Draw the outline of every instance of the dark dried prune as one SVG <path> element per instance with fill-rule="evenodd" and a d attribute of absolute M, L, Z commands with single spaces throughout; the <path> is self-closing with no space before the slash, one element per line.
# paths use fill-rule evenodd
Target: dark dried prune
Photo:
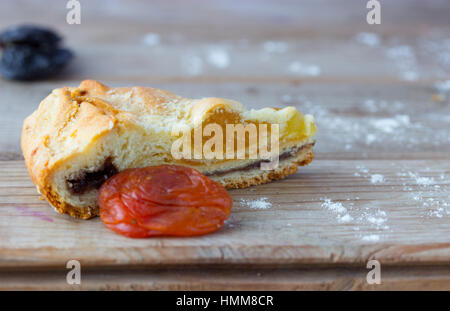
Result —
<path fill-rule="evenodd" d="M 19 45 L 17 46 L 11 46 L 4 50 L 2 59 L 0 61 L 0 73 L 6 78 L 18 80 L 32 80 L 46 78 L 59 72 L 72 57 L 73 55 L 68 49 L 41 49 L 24 45 Z"/>
<path fill-rule="evenodd" d="M 49 29 L 37 26 L 29 25 L 20 25 L 8 29 L 1 33 L 0 34 L 0 42 L 3 46 L 7 46 L 12 44 L 16 45 L 23 44 L 38 47 L 45 46 L 52 47 L 56 47 L 62 39 L 58 35 Z"/>
<path fill-rule="evenodd" d="M 0 62 L 0 72 L 5 78 L 19 80 L 33 80 L 47 78 L 57 73 L 69 62 L 73 55 L 70 51 L 59 47 L 61 41 L 61 37 L 51 30 L 37 26 L 27 25 L 23 25 L 10 28 L 0 34 L 0 47 L 4 48 Z"/>
<path fill-rule="evenodd" d="M 92 172 L 85 172 L 81 173 L 79 177 L 74 179 L 70 179 L 66 180 L 69 189 L 71 193 L 76 194 L 82 194 L 92 189 L 97 189 L 109 178 L 114 175 L 118 173 L 116 166 L 112 162 L 111 158 L 107 158 L 102 166 L 98 169 Z"/>

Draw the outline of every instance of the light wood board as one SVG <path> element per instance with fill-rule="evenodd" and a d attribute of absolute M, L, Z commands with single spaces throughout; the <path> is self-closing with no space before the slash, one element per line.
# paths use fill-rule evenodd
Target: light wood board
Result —
<path fill-rule="evenodd" d="M 450 94 L 444 83 L 450 79 L 449 4 L 444 1 L 394 1 L 382 3 L 382 25 L 372 26 L 365 22 L 365 1 L 221 1 L 217 0 L 169 1 L 82 1 L 82 25 L 67 25 L 65 2 L 58 5 L 53 1 L 6 0 L 0 2 L 0 29 L 23 22 L 50 25 L 64 35 L 66 43 L 76 54 L 75 59 L 61 75 L 50 80 L 28 83 L 0 80 L 0 289 L 446 289 L 450 289 Z M 187 97 L 224 97 L 240 101 L 250 108 L 293 106 L 316 117 L 318 128 L 315 161 L 288 179 L 248 189 L 231 191 L 234 202 L 232 215 L 220 232 L 208 236 L 188 239 L 170 238 L 135 240 L 118 236 L 104 227 L 99 219 L 84 221 L 56 214 L 45 201 L 40 200 L 24 166 L 20 149 L 21 122 L 53 88 L 67 85 L 74 86 L 87 77 L 115 86 L 138 85 L 162 88 Z M 69 286 L 65 281 L 65 263 L 71 259 L 81 260 L 84 278 L 81 286 Z M 365 281 L 367 260 L 377 258 L 382 266 L 382 284 L 374 286 Z M 251 209 L 248 204 L 260 200 L 271 203 L 269 209 Z M 149 40 L 148 33 L 158 35 L 159 40 Z"/>
<path fill-rule="evenodd" d="M 233 213 L 222 230 L 214 234 L 193 238 L 130 239 L 115 234 L 106 229 L 99 218 L 87 221 L 59 215 L 44 201 L 40 200 L 22 161 L 0 161 L 0 236 L 2 237 L 0 267 L 49 267 L 62 265 L 71 259 L 78 259 L 87 267 L 124 265 L 219 264 L 263 264 L 276 266 L 286 264 L 333 264 L 364 265 L 370 258 L 375 258 L 386 264 L 447 264 L 450 260 L 450 230 L 445 212 L 432 205 L 423 204 L 429 202 L 443 202 L 448 200 L 449 180 L 441 180 L 442 168 L 448 173 L 450 165 L 446 159 L 420 160 L 317 160 L 288 179 L 248 189 L 230 191 L 234 201 Z M 355 175 L 356 166 L 384 175 L 385 181 L 375 186 L 369 177 Z M 407 175 L 411 166 L 421 173 L 420 177 L 436 180 L 433 185 L 418 185 L 415 178 Z M 269 203 L 263 208 L 254 208 L 251 203 L 260 200 Z M 418 195 L 426 197 L 424 202 L 413 198 Z"/>

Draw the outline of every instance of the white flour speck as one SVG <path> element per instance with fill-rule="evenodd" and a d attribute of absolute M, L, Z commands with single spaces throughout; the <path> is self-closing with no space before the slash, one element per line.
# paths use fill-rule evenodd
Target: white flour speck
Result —
<path fill-rule="evenodd" d="M 369 134 L 367 134 L 366 139 L 366 144 L 369 145 L 373 143 L 373 142 L 377 140 L 377 139 L 376 135 L 375 135 L 371 133 Z"/>
<path fill-rule="evenodd" d="M 424 177 L 419 176 L 417 173 L 409 172 L 408 171 L 408 175 L 415 180 L 415 182 L 419 185 L 425 186 L 434 184 L 435 182 L 434 178 Z"/>
<path fill-rule="evenodd" d="M 364 45 L 372 47 L 377 46 L 379 45 L 381 41 L 378 35 L 374 33 L 361 32 L 363 33 L 359 33 L 355 36 L 355 40 L 360 43 Z"/>
<path fill-rule="evenodd" d="M 396 65 L 400 72 L 400 77 L 407 81 L 414 81 L 419 78 L 419 74 L 417 71 L 417 62 L 415 53 L 412 47 L 405 45 L 400 45 L 402 46 L 397 46 L 390 48 L 386 51 L 386 56 L 390 59 L 394 61 Z"/>
<path fill-rule="evenodd" d="M 150 46 L 157 46 L 160 42 L 160 37 L 158 34 L 154 33 L 148 33 L 143 37 L 142 41 L 145 45 Z"/>
<path fill-rule="evenodd" d="M 190 75 L 198 75 L 202 73 L 203 71 L 203 61 L 201 57 L 195 55 L 191 55 L 187 54 L 182 57 L 181 61 L 181 65 L 184 70 Z"/>
<path fill-rule="evenodd" d="M 364 104 L 364 106 L 368 111 L 373 113 L 378 111 L 378 108 L 375 101 L 372 99 L 366 99 L 363 104 Z"/>
<path fill-rule="evenodd" d="M 387 229 L 390 227 L 386 225 L 387 219 L 388 221 L 386 212 L 382 210 L 373 211 L 369 210 L 365 212 L 357 219 L 359 224 L 368 224 L 372 226 L 374 228 L 378 230 Z"/>
<path fill-rule="evenodd" d="M 343 205 L 342 203 L 338 202 L 334 202 L 329 199 L 325 199 L 321 206 L 328 209 L 329 210 L 338 213 L 346 213 L 347 211 L 347 210 Z"/>
<path fill-rule="evenodd" d="M 240 204 L 246 207 L 248 207 L 252 209 L 268 209 L 272 207 L 272 203 L 268 201 L 268 198 L 266 197 L 262 197 L 262 198 L 254 200 L 250 200 L 242 199 L 240 200 Z"/>
<path fill-rule="evenodd" d="M 366 235 L 361 237 L 362 242 L 363 241 L 370 242 L 376 242 L 380 240 L 380 236 L 378 235 L 373 234 L 371 235 Z"/>
<path fill-rule="evenodd" d="M 352 221 L 353 219 L 353 218 L 350 214 L 346 214 L 344 215 L 339 217 L 338 220 L 341 223 L 347 223 Z"/>
<path fill-rule="evenodd" d="M 286 42 L 278 41 L 267 41 L 263 43 L 263 50 L 269 53 L 282 53 L 286 52 L 288 48 L 288 44 Z"/>
<path fill-rule="evenodd" d="M 409 81 L 414 81 L 418 80 L 419 76 L 418 72 L 409 70 L 410 71 L 405 71 L 401 73 L 401 76 L 404 80 Z"/>
<path fill-rule="evenodd" d="M 397 128 L 403 126 L 407 126 L 410 124 L 410 120 L 409 116 L 405 115 L 396 115 L 395 118 L 385 118 L 371 121 L 372 126 L 381 131 L 387 133 L 391 133 Z"/>
<path fill-rule="evenodd" d="M 357 170 L 361 173 L 367 174 L 369 171 L 368 169 L 361 165 L 359 165 L 355 168 L 357 168 Z"/>
<path fill-rule="evenodd" d="M 439 81 L 434 84 L 436 85 L 434 85 L 437 90 L 442 93 L 445 93 L 450 91 L 450 80 L 447 80 L 443 81 Z"/>
<path fill-rule="evenodd" d="M 299 75 L 310 76 L 316 76 L 320 75 L 321 71 L 320 67 L 318 65 L 310 64 L 305 64 L 298 61 L 295 61 L 290 64 L 288 68 L 291 73 Z"/>
<path fill-rule="evenodd" d="M 214 48 L 208 51 L 208 53 L 207 58 L 208 62 L 218 68 L 222 69 L 227 68 L 230 64 L 230 59 L 229 55 L 227 51 L 221 48 Z"/>
<path fill-rule="evenodd" d="M 384 182 L 384 176 L 380 174 L 375 174 L 371 175 L 371 183 L 373 184 L 380 183 Z"/>
<path fill-rule="evenodd" d="M 281 99 L 283 99 L 281 100 L 285 103 L 289 103 L 292 102 L 292 96 L 288 94 L 284 94 Z"/>
<path fill-rule="evenodd" d="M 378 226 L 379 226 L 386 222 L 386 218 L 371 216 L 370 215 L 367 219 L 367 221 Z"/>

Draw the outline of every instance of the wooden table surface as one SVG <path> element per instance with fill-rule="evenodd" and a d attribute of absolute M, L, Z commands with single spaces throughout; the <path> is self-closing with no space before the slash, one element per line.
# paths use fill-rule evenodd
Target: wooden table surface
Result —
<path fill-rule="evenodd" d="M 332 1 L 198 1 L 81 1 L 82 25 L 67 25 L 65 1 L 0 1 L 0 29 L 25 22 L 52 26 L 65 36 L 65 44 L 75 52 L 76 58 L 62 74 L 50 80 L 28 83 L 0 81 L 0 289 L 399 289 L 450 289 L 450 21 L 450 3 L 446 1 L 383 1 L 381 25 L 367 25 L 365 1 L 348 0 Z M 172 238 L 137 240 L 123 238 L 108 231 L 98 219 L 83 221 L 56 214 L 37 194 L 24 166 L 19 145 L 22 121 L 53 88 L 67 85 L 74 86 L 87 77 L 115 86 L 138 85 L 162 88 L 187 97 L 224 97 L 240 101 L 250 108 L 293 106 L 316 117 L 318 128 L 315 160 L 290 178 L 269 184 L 230 192 L 235 203 L 232 215 L 222 230 L 209 236 L 190 239 Z M 76 258 L 82 263 L 82 285 L 67 285 L 65 262 Z M 366 262 L 371 259 L 380 260 L 382 274 L 380 286 L 366 283 Z M 267 209 L 254 209 L 252 203 L 263 200 Z"/>

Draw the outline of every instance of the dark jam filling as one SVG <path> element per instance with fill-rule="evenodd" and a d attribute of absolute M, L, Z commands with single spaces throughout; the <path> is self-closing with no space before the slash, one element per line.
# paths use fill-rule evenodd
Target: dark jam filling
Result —
<path fill-rule="evenodd" d="M 102 184 L 109 178 L 114 175 L 118 173 L 117 169 L 113 164 L 109 157 L 104 163 L 98 170 L 91 172 L 85 172 L 81 173 L 79 178 L 74 179 L 70 179 L 66 180 L 69 189 L 71 193 L 76 194 L 82 194 L 90 190 L 95 189 L 99 189 Z"/>

